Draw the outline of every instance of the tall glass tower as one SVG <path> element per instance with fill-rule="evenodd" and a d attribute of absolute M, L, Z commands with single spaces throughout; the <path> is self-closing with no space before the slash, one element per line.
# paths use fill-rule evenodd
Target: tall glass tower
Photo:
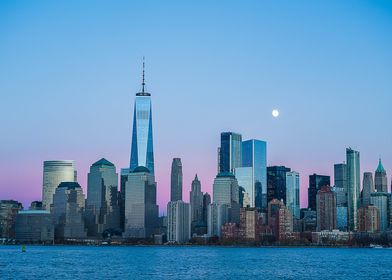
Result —
<path fill-rule="evenodd" d="M 153 142 L 152 121 L 152 117 L 151 94 L 145 91 L 144 66 L 144 60 L 143 62 L 143 70 L 142 87 L 142 91 L 136 94 L 136 97 L 134 107 L 134 115 L 133 128 L 131 149 L 130 166 L 130 171 L 132 172 L 139 166 L 143 166 L 147 168 L 153 176 L 154 174 L 154 163 Z"/>
<path fill-rule="evenodd" d="M 236 133 L 232 132 L 222 132 L 221 135 L 221 146 L 219 152 L 219 173 L 223 172 L 227 172 L 234 173 L 234 168 L 241 167 L 242 159 L 241 160 L 242 153 L 241 148 L 242 150 L 242 138 L 241 134 Z"/>
<path fill-rule="evenodd" d="M 358 151 L 355 151 L 350 148 L 346 149 L 347 169 L 347 175 L 348 197 L 348 229 L 352 231 L 357 231 L 358 220 L 357 211 L 359 207 L 360 201 L 360 155 Z"/>

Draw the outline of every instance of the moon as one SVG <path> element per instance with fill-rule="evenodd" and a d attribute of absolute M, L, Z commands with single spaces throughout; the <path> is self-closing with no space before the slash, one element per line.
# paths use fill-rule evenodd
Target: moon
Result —
<path fill-rule="evenodd" d="M 272 116 L 275 118 L 277 118 L 279 115 L 280 114 L 278 110 L 276 109 L 275 108 L 272 112 Z"/>

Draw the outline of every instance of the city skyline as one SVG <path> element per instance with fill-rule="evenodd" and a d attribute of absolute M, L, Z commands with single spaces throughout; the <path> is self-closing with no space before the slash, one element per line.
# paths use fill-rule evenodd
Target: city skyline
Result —
<path fill-rule="evenodd" d="M 366 171 L 374 173 L 380 155 L 388 175 L 388 191 L 391 183 L 392 152 L 390 148 L 391 132 L 378 133 L 379 119 L 387 121 L 391 87 L 386 73 L 390 73 L 392 57 L 388 50 L 392 43 L 386 36 L 391 29 L 390 9 L 381 9 L 375 4 L 358 4 L 347 14 L 338 11 L 336 24 L 321 25 L 328 30 L 324 37 L 315 37 L 316 49 L 290 36 L 290 31 L 301 38 L 315 30 L 306 25 L 314 20 L 318 26 L 320 22 L 309 16 L 297 21 L 295 27 L 303 27 L 303 33 L 290 29 L 287 21 L 275 28 L 276 34 L 259 24 L 252 25 L 252 7 L 264 15 L 262 23 L 277 23 L 263 13 L 264 4 L 248 4 L 236 13 L 239 26 L 225 42 L 243 41 L 252 43 L 259 48 L 246 47 L 236 44 L 214 58 L 211 54 L 219 50 L 212 36 L 225 29 L 218 22 L 212 25 L 216 30 L 200 32 L 192 23 L 182 18 L 175 18 L 162 27 L 163 35 L 174 36 L 169 29 L 184 31 L 173 27 L 182 20 L 195 30 L 194 38 L 181 34 L 190 40 L 211 39 L 205 48 L 195 52 L 196 58 L 190 59 L 191 44 L 185 42 L 177 48 L 170 44 L 157 51 L 148 46 L 155 41 L 146 35 L 138 47 L 127 49 L 119 46 L 119 60 L 115 55 L 116 46 L 128 45 L 132 42 L 126 28 L 117 21 L 108 30 L 120 27 L 108 52 L 101 48 L 99 54 L 88 54 L 76 64 L 80 69 L 73 74 L 74 68 L 65 63 L 76 51 L 62 49 L 65 58 L 60 58 L 57 53 L 60 36 L 40 50 L 36 49 L 40 44 L 33 39 L 36 34 L 44 43 L 46 31 L 37 32 L 26 25 L 39 26 L 48 22 L 51 17 L 38 20 L 36 7 L 28 7 L 21 11 L 17 4 L 8 3 L 3 10 L 10 12 L 0 17 L 1 26 L 10 26 L 8 30 L 1 29 L 5 43 L 0 46 L 2 57 L 0 88 L 4 101 L 0 116 L 5 120 L 1 156 L 5 163 L 0 180 L 0 198 L 5 199 L 18 199 L 26 208 L 32 200 L 41 200 L 42 188 L 42 161 L 67 159 L 74 160 L 79 182 L 87 195 L 87 176 L 90 165 L 102 158 L 106 158 L 116 166 L 116 171 L 129 166 L 130 142 L 132 131 L 132 105 L 141 80 L 141 56 L 146 55 L 146 86 L 153 94 L 155 171 L 160 214 L 165 208 L 170 196 L 170 166 L 173 157 L 182 159 L 184 177 L 183 188 L 183 199 L 188 202 L 191 183 L 196 173 L 200 177 L 202 191 L 212 193 L 212 186 L 216 173 L 216 152 L 222 131 L 240 132 L 244 139 L 259 139 L 268 142 L 268 166 L 283 165 L 299 172 L 301 180 L 301 207 L 307 207 L 308 176 L 314 173 L 333 176 L 333 164 L 345 161 L 345 149 L 350 146 L 361 153 L 361 179 Z M 63 26 L 65 19 L 62 15 L 57 21 L 65 38 L 83 35 L 70 27 Z M 284 61 L 282 49 L 272 52 L 273 43 L 292 45 L 294 49 L 289 49 L 290 61 Z M 100 38 L 92 37 L 76 43 L 75 47 L 87 53 L 89 44 Z M 10 50 L 26 33 L 23 42 L 32 46 L 36 52 L 34 56 L 22 45 Z M 361 15 L 366 15 L 361 29 L 351 24 Z M 26 22 L 18 24 L 14 22 L 17 12 L 27 16 Z M 327 7 L 327 12 L 334 8 L 343 9 L 347 4 L 332 3 Z M 327 42 L 328 37 L 346 47 L 340 50 Z M 347 29 L 333 34 L 332 27 L 340 23 Z M 72 13 L 72 4 L 63 3 L 66 15 Z M 272 118 L 271 111 L 276 108 L 281 112 L 280 118 Z M 348 31 L 356 39 L 351 41 L 342 37 Z M 321 54 L 326 55 L 318 58 L 319 68 L 310 60 Z M 223 8 L 228 13 L 237 6 L 233 3 Z M 27 69 L 21 77 L 18 71 L 25 62 Z M 259 30 L 265 40 L 251 37 Z M 316 5 L 309 5 L 316 15 L 321 9 Z M 294 9 L 295 13 L 285 10 L 291 18 L 302 11 Z M 206 24 L 211 23 L 212 15 L 207 12 Z M 292 54 L 298 50 L 302 55 L 297 60 Z M 240 114 L 232 114 L 231 110 L 225 108 L 236 108 Z M 353 99 L 357 100 L 355 109 L 350 106 Z M 359 36 L 363 31 L 367 36 L 360 41 Z M 21 166 L 25 167 L 22 176 L 18 176 Z M 315 67 L 317 71 L 313 75 L 308 72 Z M 146 29 L 153 27 L 150 22 L 145 24 Z M 123 13 L 121 19 L 130 24 Z M 221 114 L 215 113 L 218 103 Z M 141 32 L 132 28 L 133 35 Z M 39 65 L 37 60 L 47 56 Z M 139 8 L 124 4 L 125 8 Z M 269 7 L 277 14 L 276 7 Z M 45 11 L 55 8 L 49 5 Z M 231 66 L 233 71 L 223 69 Z M 151 35 L 160 36 L 151 30 Z M 250 21 L 240 22 L 248 17 Z M 99 56 L 100 62 L 93 62 Z M 275 59 L 267 59 L 268 54 Z M 229 20 L 223 15 L 225 23 Z M 210 54 L 198 62 L 206 54 Z"/>

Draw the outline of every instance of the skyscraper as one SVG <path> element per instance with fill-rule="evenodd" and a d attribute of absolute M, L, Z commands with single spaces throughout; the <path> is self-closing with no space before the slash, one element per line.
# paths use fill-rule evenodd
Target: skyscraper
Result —
<path fill-rule="evenodd" d="M 43 190 L 42 195 L 43 209 L 50 210 L 50 206 L 53 201 L 53 196 L 57 188 L 61 182 L 75 182 L 76 178 L 75 165 L 73 160 L 60 160 L 56 161 L 44 161 L 43 168 Z"/>
<path fill-rule="evenodd" d="M 201 190 L 201 184 L 196 174 L 194 179 L 192 182 L 191 190 L 190 195 L 191 217 L 192 228 L 192 232 L 194 231 L 193 228 L 197 223 L 203 223 L 203 194 Z"/>
<path fill-rule="evenodd" d="M 266 142 L 258 140 L 252 139 L 242 142 L 242 162 L 241 167 L 236 167 L 234 172 L 239 185 L 245 189 L 244 201 L 246 202 L 244 206 L 263 208 L 267 209 L 267 159 Z"/>
<path fill-rule="evenodd" d="M 241 134 L 236 133 L 232 132 L 222 132 L 221 135 L 221 146 L 218 150 L 220 154 L 220 159 L 219 161 L 220 165 L 220 169 L 218 173 L 225 172 L 229 172 L 234 173 L 234 168 L 241 167 L 242 161 L 241 156 L 242 158 L 242 138 Z"/>
<path fill-rule="evenodd" d="M 299 219 L 300 219 L 300 180 L 299 173 L 294 171 L 290 172 L 286 172 L 286 205 L 288 209 L 292 213 L 294 218 Z"/>
<path fill-rule="evenodd" d="M 324 186 L 330 186 L 330 176 L 321 175 L 315 174 L 309 176 L 308 200 L 308 208 L 313 209 L 311 210 L 316 210 L 316 197 L 319 190 Z"/>
<path fill-rule="evenodd" d="M 229 209 L 229 222 L 239 223 L 240 214 L 239 199 L 239 190 L 238 183 L 235 177 L 232 173 L 225 172 L 223 173 L 219 173 L 216 177 L 214 181 L 213 188 L 213 202 L 219 204 L 224 204 L 228 205 Z"/>
<path fill-rule="evenodd" d="M 347 172 L 347 176 L 348 198 L 348 230 L 355 231 L 357 230 L 358 221 L 357 212 L 360 202 L 360 153 L 351 149 L 352 148 L 346 148 Z"/>
<path fill-rule="evenodd" d="M 272 199 L 276 199 L 279 201 L 283 200 L 284 203 L 286 203 L 286 173 L 291 171 L 291 169 L 284 166 L 270 166 L 272 167 L 267 167 L 267 198 L 268 204 Z"/>
<path fill-rule="evenodd" d="M 210 194 L 206 192 L 205 194 L 204 192 L 203 199 L 203 222 L 206 223 L 207 223 L 208 217 L 207 218 L 208 214 L 208 207 L 211 203 L 211 198 Z"/>
<path fill-rule="evenodd" d="M 337 205 L 340 207 L 347 207 L 347 166 L 344 162 L 340 164 L 335 164 L 334 167 L 334 188 L 337 195 Z"/>
<path fill-rule="evenodd" d="M 84 220 L 85 198 L 81 186 L 76 182 L 62 182 L 56 189 L 53 199 L 53 217 L 55 221 L 55 239 L 78 238 L 86 238 L 86 233 Z"/>
<path fill-rule="evenodd" d="M 361 194 L 362 200 L 362 204 L 363 206 L 371 204 L 370 203 L 370 195 L 375 191 L 374 187 L 373 176 L 371 172 L 365 172 L 363 178 L 363 183 L 362 196 Z"/>
<path fill-rule="evenodd" d="M 190 205 L 180 200 L 175 201 L 170 201 L 167 206 L 168 220 L 167 230 L 168 242 L 175 242 L 179 244 L 185 243 L 189 241 L 191 236 L 191 218 Z"/>
<path fill-rule="evenodd" d="M 125 228 L 124 237 L 141 238 L 148 238 L 155 233 L 158 226 L 158 206 L 156 203 L 156 183 L 154 177 L 146 167 L 142 166 L 133 170 L 133 172 L 128 175 L 128 179 L 126 183 L 125 200 Z"/>
<path fill-rule="evenodd" d="M 177 201 L 182 200 L 182 195 L 183 179 L 182 166 L 181 159 L 179 158 L 174 158 L 172 162 L 171 171 L 171 201 Z"/>
<path fill-rule="evenodd" d="M 133 126 L 131 150 L 130 167 L 130 171 L 132 171 L 138 167 L 143 166 L 147 168 L 152 175 L 154 175 L 154 164 L 153 141 L 152 119 L 152 115 L 151 94 L 145 91 L 144 66 L 144 59 L 143 62 L 143 69 L 142 88 L 141 92 L 137 93 L 135 98 L 134 111 Z"/>
<path fill-rule="evenodd" d="M 114 164 L 103 158 L 91 165 L 89 174 L 88 175 L 87 198 L 86 212 L 88 231 L 88 236 L 101 236 L 104 231 L 108 229 L 116 230 L 120 230 L 120 214 L 118 194 L 118 176 Z"/>
<path fill-rule="evenodd" d="M 370 203 L 376 207 L 379 211 L 380 223 L 380 230 L 385 232 L 388 228 L 390 223 L 390 205 L 391 195 L 390 193 L 382 192 L 376 192 L 371 194 L 370 199 Z"/>
<path fill-rule="evenodd" d="M 388 186 L 387 178 L 387 174 L 382 164 L 381 159 L 379 159 L 379 163 L 377 168 L 375 172 L 375 188 L 377 192 L 388 192 L 388 191 L 387 184 Z"/>
<path fill-rule="evenodd" d="M 380 217 L 378 208 L 372 205 L 362 205 L 358 210 L 358 231 L 361 232 L 371 232 L 369 233 L 378 232 L 380 229 Z"/>
<path fill-rule="evenodd" d="M 15 237 L 15 223 L 16 217 L 19 211 L 23 209 L 22 203 L 12 200 L 0 200 L 0 238 L 10 239 L 14 239 Z"/>
<path fill-rule="evenodd" d="M 336 229 L 337 222 L 336 205 L 336 194 L 332 190 L 331 186 L 323 186 L 318 192 L 316 197 L 317 227 L 317 231 L 327 230 L 332 231 L 330 230 Z"/>

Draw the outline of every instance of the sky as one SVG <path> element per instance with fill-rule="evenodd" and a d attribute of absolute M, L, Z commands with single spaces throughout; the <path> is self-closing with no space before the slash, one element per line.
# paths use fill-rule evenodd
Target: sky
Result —
<path fill-rule="evenodd" d="M 16 199 L 28 207 L 32 200 L 41 200 L 43 160 L 72 159 L 76 161 L 79 182 L 86 191 L 89 165 L 103 157 L 114 163 L 118 170 L 129 165 L 134 96 L 141 88 L 142 57 L 146 56 L 146 88 L 152 95 L 155 163 L 160 213 L 164 211 L 170 195 L 170 170 L 172 157 L 182 157 L 184 178 L 184 200 L 188 202 L 191 182 L 197 172 L 203 191 L 211 192 L 217 168 L 217 149 L 222 131 L 240 132 L 245 140 L 253 138 L 268 141 L 267 165 L 286 165 L 301 174 L 301 207 L 307 207 L 308 175 L 315 173 L 333 176 L 333 164 L 345 161 L 345 148 L 350 147 L 361 152 L 361 172 L 374 171 L 381 155 L 390 183 L 392 171 L 392 130 L 390 125 L 392 100 L 392 2 L 375 0 L 281 1 L 37 1 L 1 0 L 0 5 L 0 199 Z M 280 110 L 280 118 L 272 118 L 272 109 Z"/>

